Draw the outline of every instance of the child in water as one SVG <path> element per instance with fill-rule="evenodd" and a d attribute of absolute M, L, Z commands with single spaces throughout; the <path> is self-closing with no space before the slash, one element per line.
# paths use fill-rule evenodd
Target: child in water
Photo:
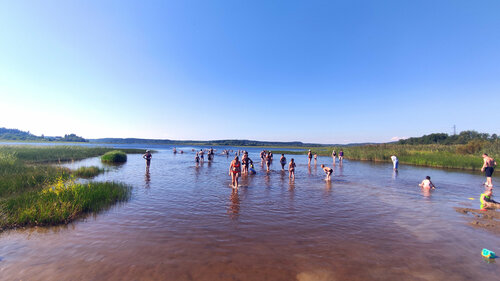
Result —
<path fill-rule="evenodd" d="M 435 189 L 435 187 L 433 183 L 432 183 L 430 179 L 431 179 L 430 176 L 426 176 L 426 180 L 425 178 L 419 185 L 422 189 L 427 189 L 427 190 L 431 189 Z"/>
<path fill-rule="evenodd" d="M 321 168 L 323 169 L 326 174 L 327 175 L 326 180 L 330 180 L 331 178 L 331 174 L 333 173 L 333 169 L 330 168 L 325 166 L 324 164 L 321 164 Z"/>
<path fill-rule="evenodd" d="M 289 164 L 289 168 L 288 166 L 289 172 L 289 178 L 293 178 L 294 180 L 295 176 L 295 169 L 296 165 L 293 158 L 292 158 Z"/>
<path fill-rule="evenodd" d="M 198 164 L 200 159 L 199 156 L 198 152 L 197 152 L 195 157 L 195 161 L 197 165 Z"/>
<path fill-rule="evenodd" d="M 492 209 L 500 208 L 500 203 L 495 201 L 492 198 L 491 200 L 492 194 L 492 190 L 488 190 L 481 194 L 480 201 L 481 205 L 480 206 L 481 210 Z"/>

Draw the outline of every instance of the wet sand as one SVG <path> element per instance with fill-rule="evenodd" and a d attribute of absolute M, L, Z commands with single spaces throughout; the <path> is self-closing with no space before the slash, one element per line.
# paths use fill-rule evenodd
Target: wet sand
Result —
<path fill-rule="evenodd" d="M 500 235 L 500 212 L 497 210 L 489 210 L 483 211 L 479 209 L 464 208 L 456 207 L 455 209 L 457 212 L 465 214 L 470 220 L 469 224 L 475 227 L 485 229 L 498 235 Z"/>

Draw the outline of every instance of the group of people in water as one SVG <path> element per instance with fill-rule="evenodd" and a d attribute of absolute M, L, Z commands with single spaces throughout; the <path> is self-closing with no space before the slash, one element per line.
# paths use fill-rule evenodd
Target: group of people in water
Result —
<path fill-rule="evenodd" d="M 500 208 L 500 203 L 495 201 L 491 198 L 493 193 L 492 175 L 497 164 L 493 158 L 484 153 L 483 156 L 483 164 L 481 171 L 485 173 L 486 179 L 485 185 L 486 191 L 480 195 L 481 210 L 489 209 Z M 256 174 L 253 161 L 249 156 L 247 151 L 238 150 L 235 155 L 234 159 L 230 162 L 229 169 L 229 174 L 231 177 L 231 184 L 234 189 L 238 189 L 238 180 L 241 175 Z M 203 162 L 205 153 L 207 153 L 208 162 L 214 159 L 215 152 L 213 148 L 205 150 L 201 149 L 195 153 L 195 161 L 197 165 Z M 272 151 L 262 150 L 260 153 L 261 163 L 266 165 L 267 172 L 270 172 L 271 166 L 273 159 L 273 155 Z M 419 185 L 425 192 L 436 188 L 432 182 L 430 176 L 427 176 Z M 292 157 L 288 165 L 289 178 L 294 180 L 295 176 L 296 163 Z M 334 165 L 335 165 L 337 155 L 341 165 L 344 157 L 344 150 L 340 150 L 338 154 L 333 149 L 332 155 Z M 326 175 L 326 180 L 330 181 L 334 170 L 321 163 L 321 167 Z M 152 155 L 150 150 L 147 150 L 143 157 L 146 161 L 146 171 L 149 172 Z M 309 167 L 313 159 L 315 165 L 317 162 L 317 154 L 313 154 L 310 149 L 307 154 Z M 391 155 L 391 159 L 393 163 L 393 171 L 398 172 L 399 161 L 396 155 Z M 283 172 L 287 164 L 287 160 L 284 154 L 281 154 L 279 161 Z M 228 157 L 232 150 L 225 150 L 221 153 Z M 178 152 L 175 147 L 173 150 L 174 154 Z M 239 155 L 243 154 L 240 161 Z"/>

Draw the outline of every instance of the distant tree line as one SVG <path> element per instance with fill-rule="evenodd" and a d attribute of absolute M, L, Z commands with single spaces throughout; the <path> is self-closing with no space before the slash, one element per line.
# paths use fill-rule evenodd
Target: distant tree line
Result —
<path fill-rule="evenodd" d="M 92 139 L 91 142 L 104 143 L 136 144 L 151 144 L 174 145 L 189 145 L 222 146 L 231 146 L 235 147 L 242 146 L 279 146 L 302 147 L 318 147 L 323 145 L 317 144 L 313 144 L 298 142 L 299 141 L 291 142 L 274 142 L 266 141 L 244 140 L 220 140 L 204 141 L 200 141 L 184 140 L 186 141 L 163 139 L 151 139 L 129 138 L 103 138 L 99 139 Z"/>
<path fill-rule="evenodd" d="M 88 142 L 88 140 L 74 134 L 67 134 L 63 137 L 57 136 L 37 136 L 32 134 L 28 131 L 23 131 L 16 129 L 10 129 L 2 127 L 0 130 L 0 140 L 19 141 L 52 141 L 75 142 Z"/>
<path fill-rule="evenodd" d="M 408 144 L 412 145 L 423 144 L 442 144 L 446 145 L 461 144 L 466 144 L 472 141 L 495 141 L 499 139 L 497 134 L 480 133 L 476 131 L 472 130 L 463 131 L 458 134 L 454 135 L 449 135 L 445 133 L 435 133 L 427 135 L 420 137 L 414 137 L 406 139 L 399 140 L 399 144 Z"/>

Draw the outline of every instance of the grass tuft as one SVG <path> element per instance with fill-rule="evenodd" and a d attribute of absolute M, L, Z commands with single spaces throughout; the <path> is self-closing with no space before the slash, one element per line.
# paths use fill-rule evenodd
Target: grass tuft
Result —
<path fill-rule="evenodd" d="M 108 207 L 114 203 L 127 200 L 130 196 L 131 190 L 130 186 L 124 184 L 112 182 L 93 182 L 85 184 L 75 183 L 71 181 L 66 182 L 61 177 L 56 183 L 40 191 L 32 191 L 23 193 L 17 196 L 11 197 L 5 200 L 0 203 L 0 210 L 3 215 L 0 218 L 0 229 L 27 226 L 54 225 L 54 224 L 67 223 L 88 213 L 100 211 Z"/>
<path fill-rule="evenodd" d="M 93 178 L 98 175 L 105 172 L 105 170 L 96 166 L 91 166 L 89 167 L 81 167 L 73 171 L 72 172 L 73 175 L 77 177 L 89 179 L 89 178 Z"/>
<path fill-rule="evenodd" d="M 107 152 L 102 156 L 101 157 L 101 161 L 105 163 L 123 163 L 127 161 L 127 155 L 123 151 L 115 150 L 113 151 Z"/>

